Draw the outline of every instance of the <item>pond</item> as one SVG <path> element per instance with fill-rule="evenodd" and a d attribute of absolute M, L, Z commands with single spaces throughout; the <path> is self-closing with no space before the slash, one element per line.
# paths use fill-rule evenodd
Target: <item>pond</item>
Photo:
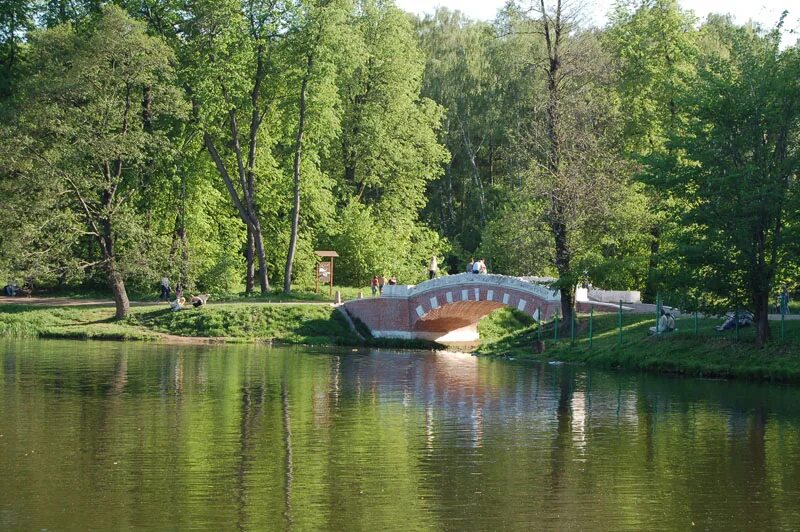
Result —
<path fill-rule="evenodd" d="M 638 530 L 671 529 L 800 529 L 800 388 L 602 372 L 576 366 L 522 363 L 481 359 L 464 354 L 235 346 L 180 346 L 101 342 L 5 341 L 0 346 L 0 529 L 84 530 L 88 529 L 405 530 L 478 529 Z"/>

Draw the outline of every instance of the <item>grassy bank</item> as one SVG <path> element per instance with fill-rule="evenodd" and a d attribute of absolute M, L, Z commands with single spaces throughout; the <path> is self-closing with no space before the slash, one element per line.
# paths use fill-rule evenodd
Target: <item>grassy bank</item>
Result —
<path fill-rule="evenodd" d="M 591 347 L 588 336 L 588 316 L 581 315 L 576 326 L 576 340 L 572 342 L 569 329 L 560 331 L 561 340 L 554 340 L 552 324 L 545 324 L 541 336 L 545 343 L 544 354 L 533 353 L 533 344 L 540 337 L 536 324 L 520 324 L 515 328 L 508 330 L 505 336 L 495 334 L 495 338 L 481 347 L 479 353 L 485 355 L 586 363 L 597 367 L 618 368 L 704 377 L 736 378 L 782 382 L 800 382 L 800 321 L 786 321 L 784 339 L 780 340 L 780 322 L 770 322 L 774 341 L 764 348 L 756 348 L 754 327 L 740 329 L 738 337 L 736 331 L 717 332 L 714 328 L 722 322 L 717 319 L 699 319 L 695 333 L 695 320 L 691 317 L 677 319 L 677 332 L 655 337 L 648 335 L 648 328 L 656 323 L 653 317 L 641 315 L 623 315 L 623 339 L 620 343 L 617 314 L 594 315 Z"/>
<path fill-rule="evenodd" d="M 204 339 L 229 342 L 271 342 L 291 344 L 361 346 L 401 349 L 436 349 L 444 347 L 432 342 L 373 338 L 367 333 L 360 337 L 352 332 L 344 317 L 330 305 L 298 304 L 269 305 L 263 302 L 214 304 L 203 308 L 172 312 L 165 306 L 132 307 L 129 317 L 121 321 L 115 320 L 113 306 L 57 306 L 10 304 L 0 304 L 0 336 L 16 337 L 109 340 L 178 341 L 185 339 Z"/>
<path fill-rule="evenodd" d="M 172 336 L 186 337 L 223 338 L 227 341 L 271 341 L 299 344 L 359 345 L 359 340 L 349 329 L 345 321 L 328 305 L 310 305 L 218 304 L 199 309 L 172 312 L 166 307 L 133 307 L 127 320 L 114 321 L 114 309 L 107 307 L 50 307 L 38 305 L 0 305 L 0 336 L 85 339 L 126 340 L 162 340 Z"/>

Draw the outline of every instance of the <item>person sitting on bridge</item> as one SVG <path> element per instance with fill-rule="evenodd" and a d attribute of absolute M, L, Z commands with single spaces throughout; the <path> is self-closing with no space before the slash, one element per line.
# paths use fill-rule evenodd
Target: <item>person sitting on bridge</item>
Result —
<path fill-rule="evenodd" d="M 487 269 L 486 262 L 485 258 L 481 258 L 480 263 L 480 271 L 479 273 L 483 274 L 487 274 Z"/>
<path fill-rule="evenodd" d="M 388 284 L 391 285 L 397 285 L 397 280 L 395 276 L 393 276 L 389 279 Z"/>
<path fill-rule="evenodd" d="M 471 257 L 466 269 L 466 273 L 473 273 L 474 257 Z"/>
<path fill-rule="evenodd" d="M 473 264 L 472 269 L 472 273 L 475 274 L 479 274 L 481 271 L 481 262 L 480 260 L 476 260 Z"/>

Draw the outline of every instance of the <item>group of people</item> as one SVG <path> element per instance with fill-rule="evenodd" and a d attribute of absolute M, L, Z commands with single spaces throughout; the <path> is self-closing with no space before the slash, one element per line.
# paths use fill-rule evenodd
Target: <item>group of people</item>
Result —
<path fill-rule="evenodd" d="M 674 332 L 676 328 L 675 316 L 671 311 L 667 312 L 663 309 L 661 309 L 657 326 L 649 327 L 650 334 L 660 334 Z"/>
<path fill-rule="evenodd" d="M 190 295 L 187 306 L 187 301 L 183 294 L 182 286 L 178 284 L 175 289 L 175 299 L 171 301 L 171 288 L 169 279 L 166 275 L 161 278 L 161 292 L 160 299 L 169 303 L 171 311 L 179 311 L 186 308 L 190 305 L 195 308 L 203 307 L 208 301 L 210 294 Z"/>
<path fill-rule="evenodd" d="M 382 293 L 383 287 L 386 285 L 397 285 L 397 280 L 395 276 L 388 278 L 384 275 L 378 276 L 377 275 L 372 277 L 371 283 L 371 287 L 372 295 L 375 296 Z"/>
<path fill-rule="evenodd" d="M 471 258 L 467 266 L 466 272 L 476 274 L 486 274 L 487 272 L 486 262 L 484 258 L 477 260 Z"/>

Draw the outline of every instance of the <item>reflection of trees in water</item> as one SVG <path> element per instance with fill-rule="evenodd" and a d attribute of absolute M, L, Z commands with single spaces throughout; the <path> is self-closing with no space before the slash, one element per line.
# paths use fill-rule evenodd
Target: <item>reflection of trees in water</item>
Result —
<path fill-rule="evenodd" d="M 404 490 L 415 489 L 427 498 L 414 511 L 427 512 L 436 529 L 451 526 L 454 512 L 475 528 L 490 528 L 500 515 L 527 520 L 585 503 L 585 515 L 597 515 L 601 529 L 624 511 L 635 525 L 653 524 L 664 515 L 714 517 L 702 525 L 748 525 L 760 518 L 761 528 L 798 528 L 800 518 L 786 520 L 786 507 L 796 498 L 800 469 L 787 461 L 800 453 L 797 389 L 590 372 L 570 366 L 517 365 L 468 357 L 398 353 L 373 355 L 313 356 L 295 352 L 255 355 L 237 350 L 209 357 L 209 350 L 165 349 L 159 353 L 137 353 L 126 348 L 95 360 L 90 372 L 75 358 L 9 362 L 5 353 L 2 387 L 37 392 L 38 407 L 17 406 L 16 419 L 31 419 L 72 402 L 79 413 L 75 440 L 64 445 L 84 452 L 81 474 L 95 490 L 111 489 L 113 481 L 133 484 L 125 504 L 141 509 L 152 503 L 154 490 L 181 492 L 168 502 L 207 516 L 222 515 L 245 529 L 266 518 L 278 527 L 317 528 L 344 526 L 352 516 L 370 518 L 369 510 L 348 510 L 356 496 L 390 497 L 366 490 L 377 486 L 398 500 L 379 499 L 385 506 L 400 505 Z M 133 457 L 123 475 L 100 477 L 101 467 L 120 456 Z M 154 476 L 153 464 L 175 473 L 172 480 Z M 49 433 L 44 428 L 25 434 L 32 440 Z M 45 362 L 54 372 L 35 379 Z M 304 511 L 308 504 L 316 504 L 317 518 Z M 621 485 L 633 481 L 652 483 L 646 487 Z M 208 503 L 208 509 L 192 507 L 200 498 Z M 155 410 L 137 408 L 143 404 L 160 405 Z M 223 408 L 219 403 L 226 396 L 234 399 Z M 67 427 L 67 416 L 60 417 L 58 427 Z M 190 460 L 197 469 L 180 470 Z M 725 498 L 715 511 L 710 502 Z M 132 432 L 142 425 L 150 434 Z"/>
<path fill-rule="evenodd" d="M 281 380 L 281 402 L 283 426 L 284 438 L 283 437 L 284 451 L 284 516 L 286 520 L 287 527 L 290 529 L 293 523 L 291 503 L 294 473 L 294 465 L 292 445 L 292 438 L 291 419 L 289 406 L 288 391 L 285 379 Z"/>
<path fill-rule="evenodd" d="M 248 522 L 247 503 L 248 499 L 247 486 L 247 477 L 252 469 L 252 465 L 257 459 L 254 450 L 256 437 L 260 423 L 263 417 L 263 407 L 265 400 L 265 387 L 263 382 L 250 380 L 254 377 L 247 371 L 244 376 L 244 382 L 241 388 L 241 410 L 239 428 L 239 439 L 238 462 L 236 472 L 236 495 L 238 511 L 238 528 L 242 530 L 246 529 Z"/>

